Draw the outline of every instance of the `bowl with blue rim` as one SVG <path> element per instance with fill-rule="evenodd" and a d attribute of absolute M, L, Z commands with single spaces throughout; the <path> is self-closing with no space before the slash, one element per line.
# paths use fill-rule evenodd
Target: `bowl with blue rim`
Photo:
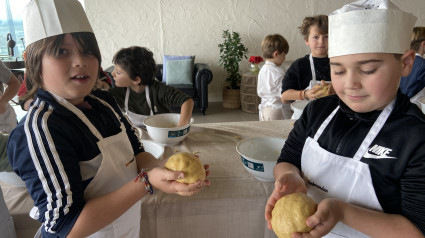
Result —
<path fill-rule="evenodd" d="M 173 145 L 177 144 L 183 140 L 187 137 L 190 131 L 191 125 L 194 121 L 192 117 L 188 124 L 181 126 L 177 126 L 180 118 L 180 114 L 176 113 L 163 113 L 165 114 L 160 114 L 149 116 L 144 120 L 144 124 L 149 135 L 153 141 L 160 143 L 164 145 Z"/>
<path fill-rule="evenodd" d="M 274 167 L 279 157 L 284 144 L 287 139 L 275 137 L 260 136 L 262 137 L 255 137 L 246 139 L 239 142 L 236 146 L 236 152 L 240 155 L 242 164 L 245 169 L 251 174 L 261 181 L 268 182 L 274 182 L 273 171 Z"/>

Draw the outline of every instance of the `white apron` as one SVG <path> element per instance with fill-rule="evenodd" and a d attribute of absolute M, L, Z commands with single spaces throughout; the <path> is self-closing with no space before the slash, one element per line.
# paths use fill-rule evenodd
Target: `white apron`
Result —
<path fill-rule="evenodd" d="M 305 89 L 309 89 L 311 88 L 315 85 L 318 84 L 317 79 L 316 81 L 316 76 L 314 63 L 313 58 L 311 53 L 309 56 L 309 58 L 311 71 L 312 75 L 312 79 L 310 81 L 309 86 Z"/>
<path fill-rule="evenodd" d="M 6 105 L 6 110 L 4 113 L 0 114 L 0 132 L 6 133 L 8 134 L 16 127 L 17 123 L 17 117 L 15 112 L 12 106 L 8 103 Z M 3 94 L 3 93 L 0 89 L 0 98 Z M 1 90 L 1 86 L 0 88 Z"/>
<path fill-rule="evenodd" d="M 368 148 L 385 123 L 391 112 L 394 106 L 395 100 L 393 100 L 380 114 L 356 153 L 353 158 L 341 156 L 331 153 L 320 147 L 317 141 L 326 127 L 338 110 L 339 106 L 334 110 L 322 124 L 313 138 L 307 138 L 302 152 L 301 165 L 302 171 L 307 180 L 307 194 L 311 196 L 317 203 L 326 198 L 333 197 L 345 202 L 378 211 L 383 211 L 376 196 L 372 181 L 368 164 L 364 163 L 360 161 L 364 154 L 367 152 Z M 349 227 L 340 222 L 338 222 L 331 232 L 323 237 L 369 237 Z"/>
<path fill-rule="evenodd" d="M 128 110 L 128 101 L 130 92 L 130 88 L 128 87 L 127 87 L 124 105 L 126 114 L 130 120 L 133 124 L 134 125 L 138 127 L 144 127 L 143 120 L 149 116 L 134 113 Z M 145 89 L 146 101 L 150 109 L 150 115 L 154 115 L 153 112 L 151 102 L 149 95 L 149 86 L 147 85 L 145 85 Z"/>
<path fill-rule="evenodd" d="M 58 102 L 78 116 L 88 127 L 89 129 L 99 140 L 97 144 L 102 155 L 96 158 L 99 162 L 100 166 L 95 176 L 85 190 L 84 195 L 86 200 L 111 192 L 137 177 L 137 166 L 134 159 L 132 163 L 128 164 L 134 157 L 134 153 L 126 132 L 125 126 L 121 122 L 121 132 L 116 135 L 105 138 L 103 138 L 99 132 L 84 114 L 76 107 L 67 101 L 52 94 Z M 93 238 L 114 238 L 123 237 L 130 238 L 139 237 L 141 210 L 141 201 L 139 201 L 126 212 L 110 224 L 88 237 Z M 101 99 L 97 99 L 112 110 L 118 119 L 118 115 L 111 106 Z M 80 167 L 85 165 L 80 162 Z M 85 179 L 83 173 L 82 178 Z M 37 236 L 38 232 L 35 237 L 42 237 Z"/>

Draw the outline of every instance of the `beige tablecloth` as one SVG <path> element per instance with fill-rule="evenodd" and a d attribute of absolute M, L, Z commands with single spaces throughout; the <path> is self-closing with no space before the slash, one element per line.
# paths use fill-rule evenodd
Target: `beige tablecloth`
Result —
<path fill-rule="evenodd" d="M 234 238 L 239 237 L 247 238 L 276 237 L 272 231 L 268 230 L 264 217 L 264 210 L 266 202 L 274 187 L 273 182 L 262 182 L 258 180 L 245 170 L 235 148 L 237 143 L 244 139 L 257 136 L 272 136 L 286 138 L 293 127 L 294 120 L 285 120 L 281 121 L 256 121 L 198 124 L 192 125 L 190 133 L 186 139 L 177 145 L 165 147 L 164 159 L 177 152 L 196 152 L 203 163 L 210 165 L 211 174 L 209 178 L 211 185 L 192 197 L 183 197 L 176 195 L 165 194 L 158 190 L 152 195 L 145 196 L 142 201 L 142 213 L 140 237 L 147 238 L 186 238 L 191 237 L 195 238 L 224 237 Z M 18 237 L 31 237 L 39 226 L 39 222 L 31 220 L 28 215 L 33 204 L 25 189 L 12 187 L 1 184 L 8 207 L 14 219 Z M 142 138 L 149 139 L 148 133 L 144 131 Z"/>

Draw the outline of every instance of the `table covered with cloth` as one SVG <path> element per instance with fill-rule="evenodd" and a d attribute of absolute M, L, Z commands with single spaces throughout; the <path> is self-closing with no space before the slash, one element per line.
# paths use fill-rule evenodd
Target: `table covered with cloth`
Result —
<path fill-rule="evenodd" d="M 236 150 L 237 143 L 244 139 L 260 136 L 269 136 L 286 138 L 293 127 L 294 120 L 284 120 L 280 121 L 253 121 L 199 124 L 192 124 L 188 137 L 177 145 L 165 146 L 165 151 L 161 159 L 167 158 L 176 152 L 187 152 L 196 154 L 204 164 L 209 164 L 211 173 L 208 178 L 212 186 L 206 187 L 197 194 L 189 197 L 167 194 L 156 189 L 152 195 L 146 195 L 142 200 L 140 237 L 147 238 L 186 238 L 190 237 L 199 238 L 226 237 L 261 238 L 276 237 L 272 230 L 268 230 L 264 215 L 265 205 L 274 188 L 274 182 L 261 182 L 246 171 Z M 24 188 L 12 187 L 1 183 L 6 203 L 14 220 L 18 237 L 32 237 L 40 225 L 40 223 L 31 219 L 28 214 L 33 205 L 32 200 Z M 142 139 L 150 139 L 147 131 L 143 130 Z"/>

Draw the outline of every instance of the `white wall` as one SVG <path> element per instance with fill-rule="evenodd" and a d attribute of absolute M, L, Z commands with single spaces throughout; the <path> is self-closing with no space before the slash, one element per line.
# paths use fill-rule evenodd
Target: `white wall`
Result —
<path fill-rule="evenodd" d="M 218 65 L 219 55 L 217 44 L 222 42 L 221 34 L 223 30 L 228 29 L 239 32 L 245 45 L 249 49 L 248 56 L 261 54 L 260 44 L 262 39 L 268 34 L 278 33 L 283 35 L 289 43 L 290 49 L 286 60 L 293 61 L 309 52 L 298 29 L 304 17 L 320 14 L 328 14 L 353 0 L 209 0 L 88 0 L 83 3 L 98 40 L 102 54 L 102 66 L 106 68 L 112 65 L 111 61 L 115 52 L 121 48 L 135 45 L 147 47 L 154 52 L 156 63 L 162 63 L 163 54 L 180 55 L 196 55 L 195 61 L 206 63 L 210 66 L 213 72 L 214 78 L 209 87 L 209 101 L 222 101 L 222 89 L 226 75 L 223 69 Z M 418 17 L 417 25 L 425 25 L 425 0 L 393 0 L 393 2 L 403 10 L 412 13 Z M 248 71 L 248 61 L 244 60 L 241 64 L 241 71 Z"/>

